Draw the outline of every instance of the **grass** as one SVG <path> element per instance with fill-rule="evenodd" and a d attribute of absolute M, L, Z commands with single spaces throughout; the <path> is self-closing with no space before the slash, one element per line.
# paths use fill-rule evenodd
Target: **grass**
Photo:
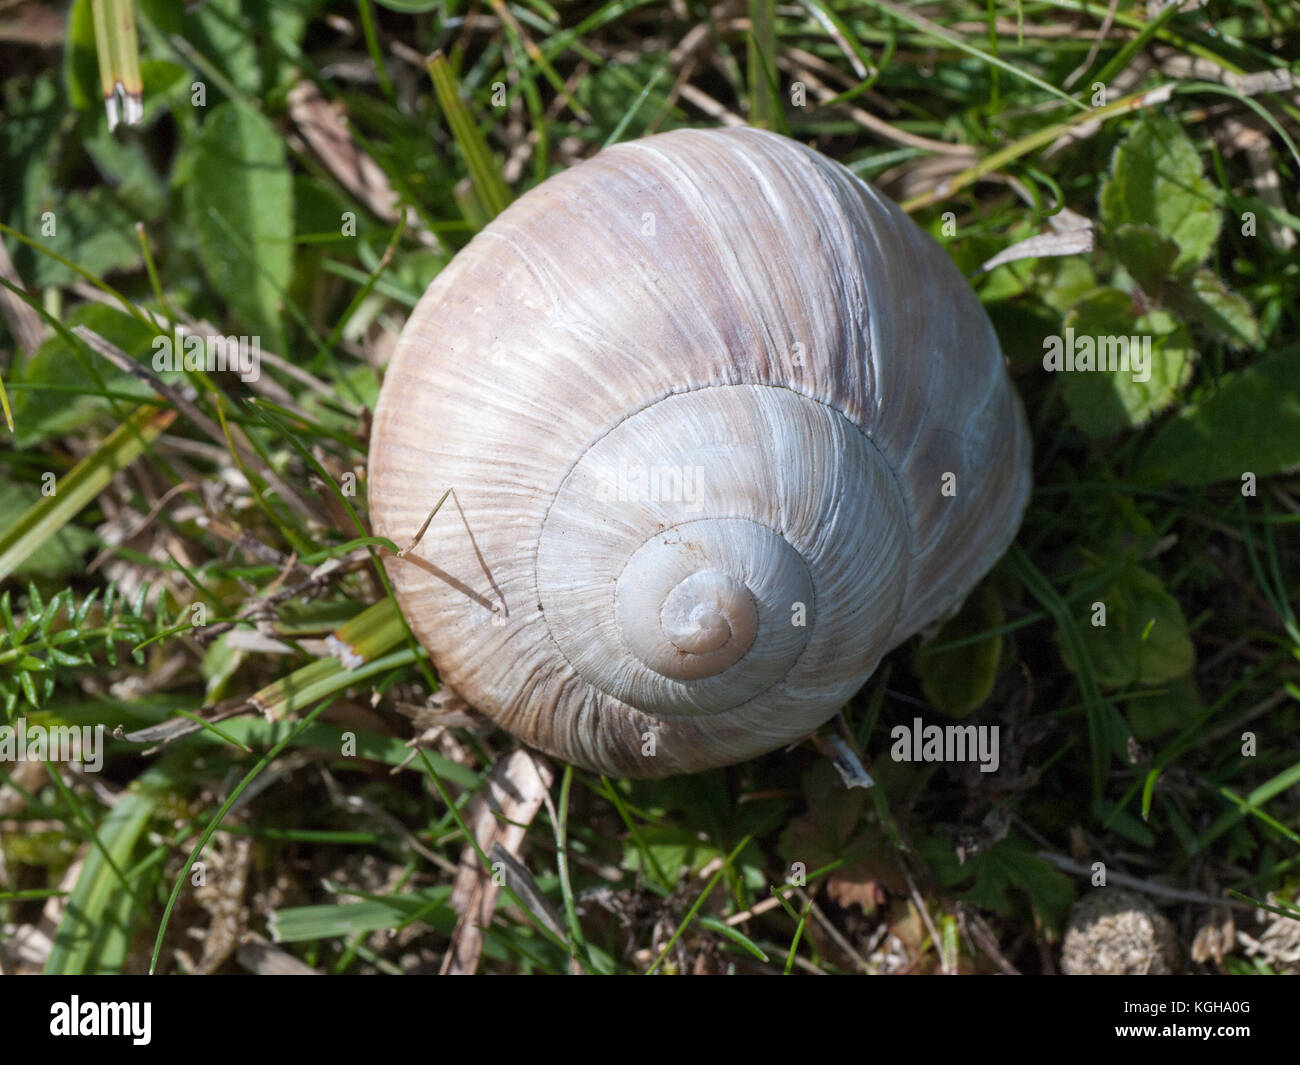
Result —
<path fill-rule="evenodd" d="M 9 972 L 239 972 L 257 966 L 243 946 L 262 937 L 321 973 L 436 972 L 463 937 L 463 893 L 491 886 L 476 969 L 503 972 L 1053 972 L 1072 903 L 1096 888 L 1066 869 L 1103 865 L 1142 887 L 1175 925 L 1189 972 L 1294 972 L 1284 950 L 1207 954 L 1192 945 L 1228 904 L 1253 943 L 1285 942 L 1300 884 L 1300 628 L 1295 615 L 1300 515 L 1300 263 L 1297 259 L 1300 16 L 1292 3 L 1228 0 L 1213 12 L 1059 0 L 1011 5 L 825 0 L 735 2 L 257 3 L 138 6 L 143 123 L 107 132 L 90 2 L 74 3 L 59 33 L 1 40 L 0 236 L 13 269 L 0 257 L 0 406 L 13 426 L 0 458 L 0 724 L 107 727 L 104 771 L 0 759 L 0 967 Z M 606 779 L 563 765 L 527 814 L 479 823 L 481 797 L 520 767 L 514 744 L 437 691 L 436 672 L 397 611 L 380 559 L 401 546 L 370 535 L 364 502 L 369 419 L 391 341 L 428 283 L 471 236 L 527 189 L 610 144 L 674 128 L 746 120 L 800 139 L 877 183 L 951 252 L 993 318 L 1035 436 L 1035 494 L 1015 546 L 923 655 L 914 639 L 893 653 L 833 725 L 869 766 L 875 788 L 846 790 L 813 743 L 722 770 L 655 783 Z M 1044 372 L 1044 340 L 1065 332 L 1154 336 L 1151 382 Z M 1000 771 L 893 760 L 890 734 L 914 719 L 999 726 Z M 258 381 L 156 359 L 210 333 L 258 336 L 265 353 Z M 1016 242 L 1085 220 L 1094 229 L 1094 252 L 981 265 Z M 341 112 L 348 124 L 330 149 L 312 138 Z M 16 945 L 39 926 L 52 944 L 35 958 Z"/>

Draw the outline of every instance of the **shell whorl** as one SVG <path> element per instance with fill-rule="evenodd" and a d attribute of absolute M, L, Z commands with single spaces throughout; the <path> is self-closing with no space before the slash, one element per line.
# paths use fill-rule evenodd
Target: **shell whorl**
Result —
<path fill-rule="evenodd" d="M 374 531 L 405 543 L 446 488 L 455 490 L 414 553 L 387 563 L 402 607 L 445 681 L 473 704 L 534 745 L 600 772 L 657 777 L 741 760 L 804 736 L 840 709 L 888 651 L 962 598 L 1011 541 L 1028 495 L 1028 434 L 986 315 L 952 262 L 893 205 L 825 157 L 777 135 L 747 130 L 674 132 L 615 147 L 533 189 L 478 235 L 431 286 L 403 332 L 376 411 L 369 486 Z"/>
<path fill-rule="evenodd" d="M 565 659 L 593 688 L 650 714 L 708 716 L 739 707 L 780 716 L 810 693 L 842 680 L 846 662 L 851 673 L 873 668 L 898 614 L 910 537 L 902 498 L 891 474 L 861 431 L 832 409 L 784 388 L 734 385 L 671 395 L 625 419 L 582 454 L 560 485 L 543 526 L 537 553 L 537 586 L 548 630 Z M 664 626 L 665 617 L 705 645 L 694 651 L 680 646 Z M 835 611 L 822 611 L 825 601 L 838 603 Z"/>

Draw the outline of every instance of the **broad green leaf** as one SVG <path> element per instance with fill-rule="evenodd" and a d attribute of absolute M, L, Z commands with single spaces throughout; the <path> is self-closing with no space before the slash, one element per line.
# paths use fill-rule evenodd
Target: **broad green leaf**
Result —
<path fill-rule="evenodd" d="M 924 837 L 918 842 L 918 849 L 945 887 L 956 887 L 974 878 L 974 883 L 962 896 L 963 900 L 997 913 L 1006 914 L 1011 911 L 1010 889 L 1019 889 L 1027 894 L 1035 912 L 1047 922 L 1059 927 L 1073 898 L 1073 889 L 1070 879 L 1033 853 L 1024 839 L 1014 832 L 986 849 L 960 862 L 954 853 L 951 841 L 933 835 Z"/>
<path fill-rule="evenodd" d="M 802 777 L 802 786 L 806 801 L 806 812 L 788 821 L 782 833 L 782 854 L 786 860 L 803 862 L 809 871 L 834 861 L 853 846 L 855 836 L 862 828 L 862 815 L 866 802 L 866 793 L 861 789 L 847 789 L 827 761 L 820 758 Z"/>
<path fill-rule="evenodd" d="M 54 202 L 52 168 L 61 126 L 66 124 L 67 108 L 63 91 L 53 73 L 47 73 L 25 82 L 17 78 L 7 81 L 0 80 L 0 156 L 6 160 L 0 196 L 5 222 L 45 242 L 48 238 L 42 235 L 42 212 L 52 209 Z M 17 245 L 5 238 L 20 277 L 28 283 L 38 260 L 46 258 L 31 247 Z"/>
<path fill-rule="evenodd" d="M 1150 417 L 1171 405 L 1190 379 L 1196 357 L 1187 329 L 1166 312 L 1152 307 L 1143 316 L 1135 316 L 1131 297 L 1116 289 L 1102 288 L 1084 298 L 1066 317 L 1065 351 L 1074 350 L 1074 370 L 1065 369 L 1064 396 L 1074 424 L 1091 437 L 1104 438 L 1144 424 Z"/>
<path fill-rule="evenodd" d="M 1292 345 L 1223 380 L 1204 400 L 1184 408 L 1177 416 L 1161 427 L 1133 470 L 1135 478 L 1147 484 L 1164 483 L 1203 485 L 1228 480 L 1240 480 L 1249 473 L 1259 477 L 1300 468 L 1300 348 Z"/>
<path fill-rule="evenodd" d="M 1236 347 L 1260 348 L 1262 341 L 1259 326 L 1248 302 L 1241 296 L 1233 292 L 1210 270 L 1197 270 L 1190 280 L 1190 285 L 1180 284 L 1171 294 L 1171 304 L 1185 318 L 1192 319 L 1223 343 Z"/>
<path fill-rule="evenodd" d="M 142 261 L 133 214 L 116 199 L 114 191 L 102 185 L 85 192 L 75 192 L 60 196 L 48 191 L 31 234 L 51 249 L 96 277 L 102 278 L 113 272 L 137 269 Z M 30 278 L 32 286 L 69 286 L 80 279 L 73 271 L 45 255 L 36 255 Z M 44 228 L 47 220 L 52 228 Z"/>
<path fill-rule="evenodd" d="M 1014 299 L 986 305 L 986 309 L 1004 353 L 1015 367 L 1041 367 L 1047 338 L 1059 335 L 1061 328 L 1061 315 L 1035 301 Z"/>
<path fill-rule="evenodd" d="M 865 913 L 872 913 L 891 893 L 907 891 L 906 880 L 898 861 L 898 853 L 881 826 L 863 817 L 869 801 L 863 789 L 847 788 L 827 760 L 821 759 L 802 775 L 806 812 L 788 821 L 781 837 L 780 854 L 787 870 L 799 863 L 807 874 L 838 862 L 838 866 L 826 875 L 825 883 L 830 896 L 841 906 L 857 905 Z M 900 762 L 878 757 L 875 767 L 889 777 Z M 881 775 L 876 776 L 877 787 L 892 788 L 898 781 L 884 782 Z"/>
<path fill-rule="evenodd" d="M 1100 192 L 1101 218 L 1112 231 L 1127 223 L 1150 225 L 1180 248 L 1172 268 L 1177 272 L 1200 263 L 1211 253 L 1219 234 L 1221 222 L 1211 183 L 1204 177 L 1200 156 L 1177 120 L 1146 110 L 1114 153 L 1110 176 Z"/>
<path fill-rule="evenodd" d="M 1090 600 L 1082 605 L 1088 615 L 1078 627 L 1096 678 L 1103 686 L 1114 688 L 1136 684 L 1162 684 L 1189 672 L 1196 660 L 1181 607 L 1154 574 L 1134 566 L 1127 568 L 1106 586 L 1093 592 Z M 1066 664 L 1074 673 L 1079 669 L 1068 642 L 1061 639 L 1059 632 L 1056 638 Z M 1088 572 L 1079 577 L 1078 586 L 1088 586 L 1094 575 Z"/>
<path fill-rule="evenodd" d="M 149 127 L 156 118 L 178 106 L 191 106 L 191 87 L 194 80 L 184 66 L 165 60 L 146 60 L 141 61 L 141 72 L 144 94 L 142 127 Z"/>
<path fill-rule="evenodd" d="M 968 638 L 1001 626 L 1005 620 L 1001 604 L 995 592 L 986 585 L 969 597 L 958 615 L 946 624 L 931 643 L 917 647 L 913 657 L 913 668 L 920 679 L 925 697 L 940 711 L 953 718 L 963 718 L 983 703 L 991 693 L 995 682 L 1002 644 L 1002 636 L 991 636 L 945 650 L 943 645 Z"/>
<path fill-rule="evenodd" d="M 1002 882 L 1026 892 L 1036 914 L 1047 923 L 1060 927 L 1074 896 L 1073 885 L 1069 878 L 1012 837 L 999 842 L 983 855 L 976 886 L 966 895 L 973 900 L 980 896 L 982 884 Z"/>
<path fill-rule="evenodd" d="M 622 865 L 625 869 L 636 871 L 647 877 L 655 876 L 655 866 L 672 880 L 676 880 L 683 868 L 696 872 L 722 854 L 713 844 L 701 840 L 698 833 L 687 828 L 669 825 L 651 825 L 641 829 L 640 836 L 652 860 L 643 863 L 642 851 L 630 842 L 624 849 Z"/>
<path fill-rule="evenodd" d="M 1161 235 L 1153 226 L 1142 224 L 1125 224 L 1117 227 L 1110 235 L 1110 242 L 1118 259 L 1146 293 L 1152 293 L 1160 281 L 1168 276 L 1179 253 L 1179 247 L 1174 241 Z"/>
<path fill-rule="evenodd" d="M 1190 719 L 1194 719 L 1203 709 L 1193 676 L 1189 673 L 1169 681 L 1151 692 L 1132 692 L 1126 704 L 1126 714 L 1135 737 L 1140 741 L 1147 741 L 1185 724 Z"/>
<path fill-rule="evenodd" d="M 197 229 L 202 263 L 214 287 L 249 325 L 272 330 L 279 317 L 280 296 L 290 279 L 292 261 L 293 211 L 292 182 L 285 158 L 284 140 L 265 116 L 230 103 L 213 109 L 194 146 L 186 195 L 189 218 Z"/>
<path fill-rule="evenodd" d="M 1084 296 L 1097 287 L 1098 281 L 1095 273 L 1087 261 L 1077 255 L 1040 259 L 1035 266 L 1033 274 L 1035 285 L 1045 303 L 1063 315 Z"/>
<path fill-rule="evenodd" d="M 293 57 L 299 50 L 309 5 L 298 3 L 274 3 L 263 0 L 206 0 L 200 5 L 185 5 L 180 34 L 222 72 L 239 91 L 251 97 L 263 98 L 274 89 L 287 83 L 293 74 Z M 175 4 L 150 5 L 177 8 Z"/>

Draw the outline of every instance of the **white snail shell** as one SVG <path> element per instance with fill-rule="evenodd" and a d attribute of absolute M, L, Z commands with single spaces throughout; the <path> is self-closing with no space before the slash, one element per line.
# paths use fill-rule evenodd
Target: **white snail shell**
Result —
<path fill-rule="evenodd" d="M 376 407 L 368 491 L 374 532 L 407 544 L 447 487 L 454 491 L 412 552 L 387 564 L 402 609 L 446 684 L 524 741 L 594 771 L 660 777 L 741 761 L 803 737 L 837 713 L 892 648 L 955 606 L 1011 543 L 1030 492 L 1030 439 L 991 325 L 977 298 L 945 252 L 883 195 L 819 153 L 773 133 L 747 129 L 672 132 L 610 148 L 528 192 L 477 235 L 431 285 L 404 328 Z"/>

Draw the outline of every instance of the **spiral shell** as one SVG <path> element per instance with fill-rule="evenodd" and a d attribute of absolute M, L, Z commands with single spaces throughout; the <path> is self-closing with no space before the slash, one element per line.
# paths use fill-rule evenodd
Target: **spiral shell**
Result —
<path fill-rule="evenodd" d="M 948 255 L 881 194 L 817 152 L 776 134 L 746 128 L 672 132 L 613 147 L 532 189 L 485 228 L 434 281 L 407 323 L 389 368 L 375 415 L 368 485 L 374 531 L 405 545 L 448 487 L 454 491 L 413 552 L 387 562 L 401 607 L 445 683 L 524 741 L 594 771 L 660 777 L 741 761 L 805 736 L 841 709 L 889 650 L 955 606 L 1011 543 L 1030 489 L 1028 432 L 987 315 Z"/>

